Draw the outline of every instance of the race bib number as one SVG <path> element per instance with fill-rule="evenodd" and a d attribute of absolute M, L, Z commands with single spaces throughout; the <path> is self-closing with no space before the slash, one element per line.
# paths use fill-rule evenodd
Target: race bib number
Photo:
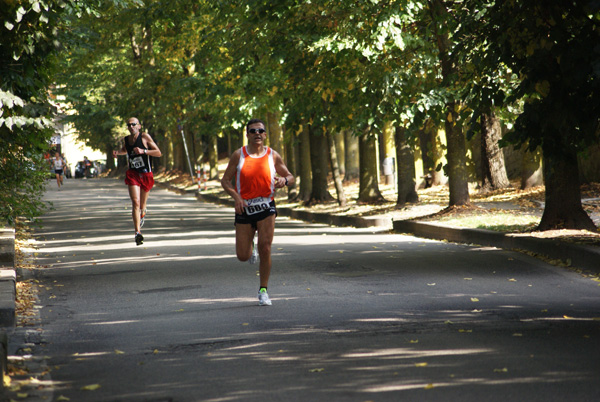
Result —
<path fill-rule="evenodd" d="M 138 157 L 131 158 L 129 162 L 130 166 L 130 168 L 135 169 L 142 168 L 144 167 L 144 163 L 142 157 L 140 156 L 136 156 Z"/>
<path fill-rule="evenodd" d="M 244 207 L 247 214 L 251 215 L 259 213 L 270 208 L 270 202 L 269 198 L 262 197 L 258 197 L 250 200 L 246 200 L 247 207 Z"/>

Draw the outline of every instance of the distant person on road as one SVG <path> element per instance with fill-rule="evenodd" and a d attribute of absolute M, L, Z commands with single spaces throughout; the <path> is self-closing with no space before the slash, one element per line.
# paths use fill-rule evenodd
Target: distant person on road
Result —
<path fill-rule="evenodd" d="M 83 164 L 84 166 L 84 173 L 83 178 L 85 179 L 89 177 L 91 177 L 91 168 L 92 164 L 87 157 L 88 156 L 84 156 Z"/>
<path fill-rule="evenodd" d="M 236 253 L 238 260 L 256 262 L 257 254 L 260 258 L 259 272 L 260 276 L 260 285 L 258 294 L 259 306 L 272 305 L 267 290 L 271 269 L 271 247 L 274 235 L 275 218 L 277 214 L 274 200 L 275 190 L 293 184 L 295 179 L 286 166 L 278 153 L 264 144 L 267 135 L 264 122 L 258 119 L 251 119 L 246 126 L 246 133 L 248 140 L 248 145 L 236 150 L 231 157 L 221 181 L 222 187 L 235 200 Z M 255 232 L 259 232 L 257 246 L 254 243 Z M 235 188 L 232 182 L 235 177 Z"/>
<path fill-rule="evenodd" d="M 59 191 L 60 189 L 63 184 L 63 175 L 64 171 L 66 168 L 66 163 L 62 156 L 61 156 L 59 152 L 55 152 L 55 156 L 52 160 L 53 167 L 56 177 L 58 187 Z"/>
<path fill-rule="evenodd" d="M 126 154 L 128 157 L 129 168 L 126 173 L 125 184 L 128 185 L 129 193 L 132 203 L 132 212 L 135 234 L 135 242 L 138 246 L 142 244 L 144 239 L 141 232 L 141 228 L 145 220 L 147 200 L 154 183 L 153 172 L 152 174 L 150 156 L 156 157 L 160 157 L 162 153 L 149 134 L 141 131 L 141 126 L 137 118 L 133 117 L 128 120 L 127 125 L 130 134 L 124 138 L 123 147 L 117 151 L 113 151 L 113 157 Z"/>

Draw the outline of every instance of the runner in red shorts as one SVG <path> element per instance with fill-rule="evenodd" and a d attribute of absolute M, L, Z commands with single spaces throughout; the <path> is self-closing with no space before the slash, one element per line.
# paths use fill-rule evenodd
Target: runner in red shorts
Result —
<path fill-rule="evenodd" d="M 125 184 L 127 184 L 129 189 L 129 193 L 132 203 L 132 214 L 135 232 L 135 239 L 136 245 L 142 245 L 144 239 L 141 233 L 141 228 L 143 225 L 146 212 L 146 206 L 149 194 L 154 184 L 154 180 L 150 160 L 150 156 L 159 157 L 163 154 L 148 133 L 141 132 L 141 126 L 137 118 L 133 117 L 128 120 L 127 125 L 130 135 L 125 137 L 123 143 L 123 147 L 117 151 L 113 151 L 113 157 L 126 154 L 128 156 L 129 168 L 126 173 Z"/>

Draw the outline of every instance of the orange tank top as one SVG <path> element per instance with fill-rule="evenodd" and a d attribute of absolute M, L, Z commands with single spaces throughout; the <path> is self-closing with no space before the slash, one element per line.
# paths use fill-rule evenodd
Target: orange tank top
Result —
<path fill-rule="evenodd" d="M 264 153 L 260 156 L 256 157 L 249 154 L 246 146 L 241 148 L 240 159 L 237 168 L 236 183 L 237 191 L 243 199 L 248 200 L 260 197 L 267 197 L 272 201 L 274 198 L 275 170 L 272 151 L 270 147 L 265 147 Z"/>

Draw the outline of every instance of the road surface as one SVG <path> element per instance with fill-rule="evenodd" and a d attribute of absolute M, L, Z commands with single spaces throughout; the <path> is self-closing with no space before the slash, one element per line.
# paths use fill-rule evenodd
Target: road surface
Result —
<path fill-rule="evenodd" d="M 233 208 L 200 203 L 192 196 L 183 196 L 155 187 L 150 196 L 142 246 L 135 247 L 127 188 L 119 179 L 69 180 L 61 192 L 49 183 L 46 196 L 55 206 L 42 218 L 43 226 L 36 231 L 38 265 L 44 267 L 31 272 L 39 282 L 39 323 L 18 330 L 28 344 L 19 353 L 33 355 L 40 375 L 36 389 L 29 388 L 28 400 L 83 401 L 600 401 L 600 286 L 591 279 L 516 252 L 426 240 L 365 229 L 335 228 L 278 217 L 273 252 L 273 269 L 269 289 L 273 306 L 257 306 L 258 266 L 235 260 Z"/>

